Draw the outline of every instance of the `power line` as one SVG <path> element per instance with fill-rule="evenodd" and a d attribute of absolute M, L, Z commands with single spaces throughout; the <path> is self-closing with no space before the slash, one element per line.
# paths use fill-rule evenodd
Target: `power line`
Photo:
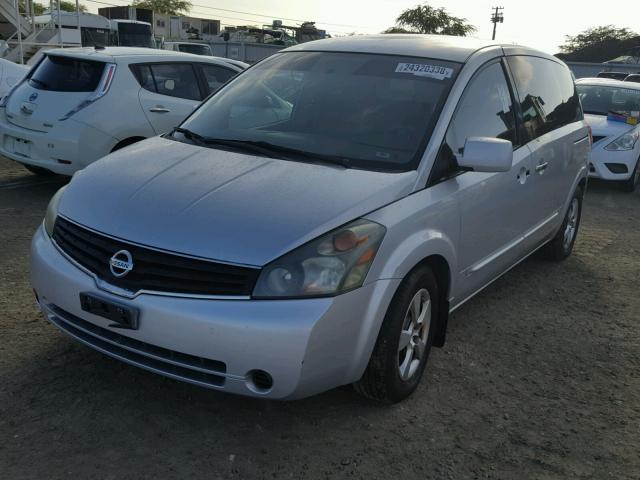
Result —
<path fill-rule="evenodd" d="M 257 17 L 260 17 L 272 19 L 279 19 L 304 23 L 309 20 L 303 20 L 284 17 L 280 17 L 276 15 L 267 15 L 256 13 L 233 10 L 207 6 L 205 5 L 193 4 L 193 7 L 202 8 L 227 12 L 235 13 Z M 337 24 L 326 22 L 317 21 L 315 24 L 341 27 L 368 28 L 366 27 L 357 25 L 341 24 Z M 118 6 L 126 6 L 128 5 L 110 3 L 98 0 L 82 0 L 89 2 L 103 5 L 120 7 Z M 245 22 L 263 22 L 261 20 L 224 16 L 219 17 L 232 20 L 237 20 Z M 209 13 L 201 12 L 191 11 L 188 13 L 193 13 L 201 15 L 210 15 Z M 341 33 L 352 33 L 350 31 L 331 29 Z M 130 3 L 125 1 L 126 4 Z"/>
<path fill-rule="evenodd" d="M 305 22 L 310 20 L 305 20 L 282 17 L 271 15 L 267 15 L 249 12 L 207 6 L 203 5 L 193 4 L 194 7 L 203 8 L 241 14 L 269 18 L 273 19 L 274 18 L 291 21 L 301 22 Z M 344 27 L 363 28 L 367 28 L 360 25 L 340 24 L 336 24 L 328 22 L 317 21 L 316 23 L 326 25 Z"/>

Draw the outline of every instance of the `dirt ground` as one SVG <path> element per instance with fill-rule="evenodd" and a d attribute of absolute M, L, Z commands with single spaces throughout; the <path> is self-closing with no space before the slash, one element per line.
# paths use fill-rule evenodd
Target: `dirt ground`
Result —
<path fill-rule="evenodd" d="M 404 403 L 391 407 L 373 406 L 344 388 L 308 399 L 289 403 L 254 400 L 222 394 L 164 378 L 113 360 L 72 340 L 47 323 L 37 309 L 29 283 L 29 242 L 51 196 L 62 183 L 58 178 L 41 179 L 0 158 L 0 479 L 24 479 L 292 478 L 549 479 L 640 479 L 640 192 L 628 195 L 607 184 L 591 182 L 587 196 L 582 227 L 574 255 L 560 265 L 531 257 L 457 311 L 451 318 L 447 346 L 434 350 L 419 390 Z"/>

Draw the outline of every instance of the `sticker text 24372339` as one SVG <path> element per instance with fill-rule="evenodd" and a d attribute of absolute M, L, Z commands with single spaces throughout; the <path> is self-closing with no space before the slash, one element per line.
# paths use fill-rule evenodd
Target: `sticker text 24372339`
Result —
<path fill-rule="evenodd" d="M 396 68 L 395 73 L 407 73 L 419 76 L 423 76 L 442 80 L 451 77 L 453 73 L 453 69 L 446 67 L 436 65 L 424 64 L 399 63 Z"/>

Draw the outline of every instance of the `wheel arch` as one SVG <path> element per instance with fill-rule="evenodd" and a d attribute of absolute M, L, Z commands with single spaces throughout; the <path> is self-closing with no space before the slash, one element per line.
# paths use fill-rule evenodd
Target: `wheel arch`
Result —
<path fill-rule="evenodd" d="M 111 153 L 116 151 L 120 149 L 138 142 L 147 138 L 143 136 L 131 136 L 120 141 L 111 149 Z"/>

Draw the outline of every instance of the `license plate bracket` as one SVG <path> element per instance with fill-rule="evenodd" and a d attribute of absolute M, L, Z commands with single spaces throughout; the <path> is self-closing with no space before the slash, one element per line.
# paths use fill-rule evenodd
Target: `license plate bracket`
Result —
<path fill-rule="evenodd" d="M 24 157 L 30 157 L 30 153 L 31 143 L 30 141 L 19 138 L 14 138 L 13 145 L 14 149 L 14 153 L 20 155 Z"/>
<path fill-rule="evenodd" d="M 125 304 L 108 299 L 83 291 L 80 295 L 80 302 L 82 310 L 87 312 L 107 319 L 116 322 L 108 326 L 113 328 L 134 329 L 138 329 L 139 321 L 139 313 L 138 309 Z"/>

